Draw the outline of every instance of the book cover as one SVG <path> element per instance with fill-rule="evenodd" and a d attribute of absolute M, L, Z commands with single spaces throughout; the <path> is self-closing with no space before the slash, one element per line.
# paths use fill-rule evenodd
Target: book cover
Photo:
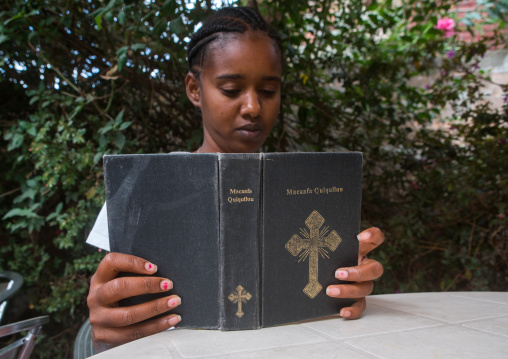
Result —
<path fill-rule="evenodd" d="M 334 277 L 336 268 L 357 265 L 361 199 L 362 153 L 338 153 L 196 154 L 181 153 L 145 155 L 116 155 L 104 157 L 105 180 L 111 250 L 141 257 L 158 264 L 158 276 L 167 277 L 174 282 L 173 292 L 182 298 L 182 304 L 173 311 L 183 316 L 179 327 L 231 330 L 267 327 L 335 314 L 353 301 L 328 297 L 325 292 L 327 285 L 340 283 Z M 150 299 L 151 295 L 131 300 L 129 304 Z"/>

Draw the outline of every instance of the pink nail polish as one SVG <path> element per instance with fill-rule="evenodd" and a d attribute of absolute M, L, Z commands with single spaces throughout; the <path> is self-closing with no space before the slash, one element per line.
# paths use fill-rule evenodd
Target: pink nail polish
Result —
<path fill-rule="evenodd" d="M 168 288 L 168 283 L 166 282 L 164 282 L 163 286 L 164 290 L 167 290 Z"/>
<path fill-rule="evenodd" d="M 340 279 L 344 279 L 348 278 L 348 272 L 343 270 L 340 270 L 336 271 L 336 278 Z"/>
<path fill-rule="evenodd" d="M 157 271 L 157 269 L 156 265 L 152 264 L 153 263 L 146 262 L 145 265 L 145 269 L 148 271 L 153 272 Z"/>
<path fill-rule="evenodd" d="M 181 304 L 181 299 L 179 298 L 173 298 L 175 299 L 170 299 L 168 303 L 169 307 L 175 307 Z"/>

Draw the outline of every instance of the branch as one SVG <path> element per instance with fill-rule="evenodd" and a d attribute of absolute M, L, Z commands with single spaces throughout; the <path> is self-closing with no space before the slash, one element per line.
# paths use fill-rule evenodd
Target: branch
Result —
<path fill-rule="evenodd" d="M 29 41 L 28 43 L 29 47 L 35 52 L 37 56 L 38 56 L 42 59 L 49 65 L 50 65 L 52 70 L 56 72 L 61 78 L 64 81 L 73 89 L 80 95 L 83 96 L 83 94 L 80 89 L 76 86 L 56 67 L 47 59 L 44 56 L 41 51 L 37 51 L 37 50 Z"/>
<path fill-rule="evenodd" d="M 14 193 L 20 190 L 21 190 L 21 188 L 17 188 L 17 189 L 12 190 L 4 193 L 0 195 L 0 198 L 2 198 Z"/>

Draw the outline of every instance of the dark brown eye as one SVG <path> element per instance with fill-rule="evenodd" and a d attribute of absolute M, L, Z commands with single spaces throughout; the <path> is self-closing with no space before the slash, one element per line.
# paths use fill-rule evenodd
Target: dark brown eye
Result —
<path fill-rule="evenodd" d="M 229 97 L 233 97 L 237 96 L 240 92 L 240 90 L 232 89 L 221 89 L 221 90 L 224 95 Z"/>
<path fill-rule="evenodd" d="M 266 97 L 273 97 L 276 93 L 276 91 L 274 90 L 270 90 L 264 89 L 266 90 L 261 90 L 261 93 Z"/>

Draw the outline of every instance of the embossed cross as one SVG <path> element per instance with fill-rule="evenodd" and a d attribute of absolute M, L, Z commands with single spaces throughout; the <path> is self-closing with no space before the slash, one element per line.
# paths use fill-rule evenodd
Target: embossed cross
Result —
<path fill-rule="evenodd" d="M 252 298 L 251 294 L 245 291 L 245 290 L 240 284 L 236 289 L 236 296 L 235 293 L 231 293 L 228 297 L 228 299 L 234 303 L 238 303 L 238 311 L 236 312 L 236 316 L 240 318 L 245 314 L 242 310 L 242 303 L 248 303 L 246 302 Z"/>
<path fill-rule="evenodd" d="M 328 226 L 323 228 L 320 232 L 320 227 L 324 224 L 325 220 L 317 211 L 313 211 L 306 220 L 305 223 L 311 233 L 304 229 L 299 229 L 304 239 L 295 233 L 290 240 L 286 244 L 285 248 L 294 256 L 300 255 L 299 262 L 309 257 L 309 282 L 302 291 L 312 299 L 321 291 L 323 287 L 318 281 L 318 256 L 320 253 L 323 258 L 328 258 L 326 248 L 330 249 L 333 253 L 342 240 L 334 229 L 327 237 L 328 230 Z"/>

